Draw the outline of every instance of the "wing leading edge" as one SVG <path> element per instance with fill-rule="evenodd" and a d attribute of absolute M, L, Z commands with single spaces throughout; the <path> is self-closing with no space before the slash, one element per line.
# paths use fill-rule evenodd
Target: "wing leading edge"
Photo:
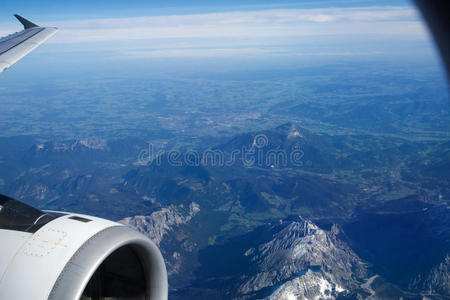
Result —
<path fill-rule="evenodd" d="M 37 47 L 46 41 L 56 33 L 58 29 L 53 27 L 41 27 L 24 18 L 19 15 L 14 16 L 21 22 L 25 29 L 23 30 L 0 39 L 0 73 L 21 59 L 32 51 Z"/>

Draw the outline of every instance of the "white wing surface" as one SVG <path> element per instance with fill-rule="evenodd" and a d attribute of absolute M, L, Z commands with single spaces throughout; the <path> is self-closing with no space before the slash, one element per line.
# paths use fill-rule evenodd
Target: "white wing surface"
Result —
<path fill-rule="evenodd" d="M 0 39 L 0 73 L 18 61 L 55 34 L 58 29 L 53 27 L 41 27 L 18 15 L 14 16 L 23 24 L 24 30 L 7 36 Z"/>

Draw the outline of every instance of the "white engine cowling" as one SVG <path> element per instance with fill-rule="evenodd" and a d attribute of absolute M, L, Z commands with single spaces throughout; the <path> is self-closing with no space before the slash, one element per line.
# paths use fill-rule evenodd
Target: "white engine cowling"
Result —
<path fill-rule="evenodd" d="M 167 299 L 168 295 L 167 273 L 162 255 L 154 243 L 145 236 L 121 224 L 94 217 L 77 214 L 40 211 L 11 198 L 0 195 L 0 299 L 18 300 L 29 299 L 87 299 Z"/>

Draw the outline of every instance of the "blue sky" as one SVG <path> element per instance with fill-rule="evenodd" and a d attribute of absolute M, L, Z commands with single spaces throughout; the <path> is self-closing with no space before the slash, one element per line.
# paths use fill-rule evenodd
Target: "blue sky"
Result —
<path fill-rule="evenodd" d="M 99 0 L 91 1 L 87 0 L 69 1 L 55 1 L 51 0 L 27 1 L 2 0 L 0 16 L 3 19 L 17 13 L 32 16 L 40 17 L 47 20 L 58 20 L 69 17 L 79 19 L 83 18 L 110 17 L 133 17 L 145 15 L 155 15 L 178 14 L 201 13 L 224 11 L 261 9 L 274 8 L 309 8 L 332 7 L 352 7 L 375 6 L 406 6 L 411 5 L 410 1 L 400 0 L 321 0 L 286 0 L 278 1 L 256 0 L 224 0 L 220 1 L 206 0 L 146 0 L 135 1 L 113 0 Z"/>
<path fill-rule="evenodd" d="M 176 64 L 181 61 L 196 59 L 208 64 L 217 61 L 230 65 L 253 61 L 257 64 L 272 62 L 286 62 L 335 59 L 340 60 L 357 58 L 380 59 L 389 57 L 410 58 L 433 56 L 434 50 L 420 16 L 409 1 L 339 0 L 300 1 L 286 0 L 278 2 L 257 0 L 245 1 L 230 0 L 226 1 L 177 0 L 167 1 L 87 1 L 83 0 L 67 2 L 47 1 L 15 1 L 3 0 L 0 15 L 0 36 L 20 29 L 20 25 L 11 15 L 17 12 L 41 25 L 59 27 L 60 31 L 47 43 L 30 56 L 42 57 L 36 64 L 58 60 L 58 65 L 72 69 L 75 65 L 116 64 L 124 67 L 134 63 L 156 62 Z M 24 63 L 32 61 L 27 56 Z"/>

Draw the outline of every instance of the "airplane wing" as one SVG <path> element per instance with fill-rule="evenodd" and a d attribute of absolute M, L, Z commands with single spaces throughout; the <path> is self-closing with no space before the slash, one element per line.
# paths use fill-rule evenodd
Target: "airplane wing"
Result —
<path fill-rule="evenodd" d="M 55 34 L 58 29 L 53 27 L 41 27 L 22 17 L 16 14 L 15 17 L 21 22 L 25 29 L 23 30 L 0 39 L 0 73 L 18 61 Z"/>
<path fill-rule="evenodd" d="M 90 216 L 61 212 L 41 211 L 6 196 L 0 195 L 0 299 L 17 300 L 27 299 L 44 300 L 75 299 L 141 299 L 168 300 L 168 288 L 167 273 L 163 257 L 155 244 L 146 236 L 122 224 Z M 0 72 L 12 65 L 56 33 L 56 28 L 41 27 L 15 14 L 24 27 L 23 31 L 13 34 L 0 40 Z"/>

